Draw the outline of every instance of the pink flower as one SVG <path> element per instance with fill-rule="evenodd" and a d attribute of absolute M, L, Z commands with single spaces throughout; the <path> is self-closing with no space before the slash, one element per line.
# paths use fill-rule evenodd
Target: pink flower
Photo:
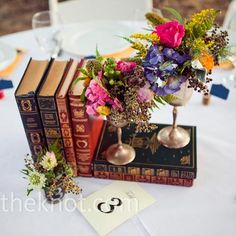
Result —
<path fill-rule="evenodd" d="M 98 115 L 97 111 L 97 107 L 100 106 L 104 106 L 107 104 L 113 104 L 113 100 L 111 99 L 109 95 L 95 80 L 91 80 L 91 81 L 85 93 L 86 99 L 87 97 L 86 112 L 90 115 Z"/>
<path fill-rule="evenodd" d="M 87 104 L 86 107 L 86 111 L 88 115 L 97 116 L 98 115 L 97 110 L 97 106 L 98 108 L 97 104 Z"/>
<path fill-rule="evenodd" d="M 165 45 L 169 47 L 174 48 L 178 47 L 180 45 L 185 34 L 185 30 L 183 25 L 178 23 L 178 21 L 171 21 L 157 26 L 155 27 L 155 31 L 152 33 L 157 33 L 157 34 L 160 38 L 160 42 Z"/>
<path fill-rule="evenodd" d="M 132 62 L 118 61 L 116 66 L 116 70 L 120 71 L 125 73 L 130 72 L 134 70 L 137 64 L 135 63 L 137 62 Z"/>
<path fill-rule="evenodd" d="M 138 98 L 140 102 L 151 102 L 154 97 L 154 93 L 153 92 L 150 88 L 150 84 L 148 83 L 146 83 L 146 85 L 138 90 Z"/>
<path fill-rule="evenodd" d="M 122 112 L 124 110 L 120 101 L 119 101 L 116 97 L 113 102 L 112 107 L 113 109 L 118 110 Z"/>

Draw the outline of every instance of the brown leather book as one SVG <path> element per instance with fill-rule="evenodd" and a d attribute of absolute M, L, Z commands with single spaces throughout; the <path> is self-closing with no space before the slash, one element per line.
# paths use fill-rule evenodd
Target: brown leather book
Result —
<path fill-rule="evenodd" d="M 66 72 L 67 68 L 68 61 L 57 61 L 53 60 L 53 61 L 47 76 L 44 82 L 40 88 L 37 94 L 37 99 L 39 106 L 42 121 L 44 129 L 46 139 L 48 147 L 57 141 L 58 142 L 58 146 L 62 151 L 63 157 L 64 155 L 62 137 L 60 127 L 59 119 L 57 109 L 55 96 L 64 74 Z"/>
<path fill-rule="evenodd" d="M 64 77 L 60 85 L 56 94 L 56 100 L 58 112 L 61 131 L 64 147 L 64 151 L 67 162 L 70 164 L 73 169 L 74 173 L 74 176 L 77 176 L 77 167 L 74 146 L 72 131 L 71 117 L 69 108 L 69 104 L 68 91 L 74 78 L 77 73 L 77 72 L 81 65 L 81 62 L 80 62 L 76 60 L 70 60 L 68 64 L 67 69 L 64 75 Z"/>
<path fill-rule="evenodd" d="M 47 73 L 51 63 L 47 60 L 42 61 L 30 59 L 25 71 L 19 84 L 15 92 L 15 96 L 17 104 L 21 117 L 30 149 L 33 158 L 36 160 L 36 158 L 46 147 L 46 140 L 45 140 L 43 128 L 38 105 L 36 99 L 36 94 Z"/>
<path fill-rule="evenodd" d="M 73 83 L 69 91 L 69 96 L 71 115 L 73 132 L 76 158 L 77 161 L 78 175 L 83 176 L 92 176 L 92 162 L 95 149 L 99 135 L 103 125 L 103 120 L 99 120 L 89 117 L 86 111 L 85 106 L 83 101 L 81 101 L 80 96 L 84 89 L 84 80 L 80 80 L 76 83 L 77 84 Z M 79 75 L 79 70 L 75 77 L 76 79 Z M 84 62 L 83 63 L 84 66 Z"/>

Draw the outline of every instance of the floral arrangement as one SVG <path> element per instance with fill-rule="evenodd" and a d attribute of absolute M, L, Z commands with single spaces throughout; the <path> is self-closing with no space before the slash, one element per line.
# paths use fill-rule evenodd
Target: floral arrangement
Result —
<path fill-rule="evenodd" d="M 203 91 L 206 95 L 209 91 L 206 84 L 212 80 L 207 76 L 210 75 L 214 65 L 218 65 L 220 58 L 225 56 L 227 52 L 228 36 L 226 31 L 220 31 L 214 22 L 219 11 L 212 9 L 207 9 L 193 15 L 191 19 L 183 19 L 177 11 L 171 8 L 165 8 L 174 16 L 174 20 L 167 19 L 154 13 L 147 13 L 146 16 L 150 24 L 149 32 L 144 34 L 138 33 L 123 38 L 131 43 L 131 47 L 135 49 L 136 53 L 134 57 L 121 59 L 117 61 L 113 58 L 104 58 L 97 52 L 96 59 L 88 60 L 84 68 L 81 69 L 81 75 L 75 82 L 79 80 L 84 80 L 84 90 L 81 96 L 81 100 L 85 102 L 86 110 L 89 115 L 101 115 L 108 116 L 110 120 L 114 121 L 119 120 L 124 120 L 129 123 L 133 122 L 137 124 L 137 132 L 142 131 L 148 131 L 153 128 L 149 123 L 152 109 L 162 104 L 169 103 L 176 98 L 174 95 L 180 88 L 182 83 L 188 81 L 188 87 L 198 91 Z"/>
<path fill-rule="evenodd" d="M 113 58 L 103 58 L 97 50 L 96 59 L 88 60 L 84 68 L 81 69 L 81 76 L 73 83 L 77 83 L 78 80 L 84 80 L 84 90 L 81 96 L 81 100 L 85 102 L 86 110 L 89 115 L 97 116 L 101 115 L 108 116 L 111 121 L 116 122 L 121 121 L 126 121 L 129 123 L 133 122 L 137 124 L 136 128 L 137 132 L 142 131 L 149 131 L 153 126 L 149 122 L 151 115 L 151 111 L 154 107 L 158 107 L 158 103 L 162 103 L 162 104 L 171 100 L 173 96 L 157 96 L 150 87 L 150 84 L 146 78 L 144 69 L 142 65 L 142 61 L 138 58 L 125 58 L 117 61 Z"/>
<path fill-rule="evenodd" d="M 164 8 L 174 17 L 174 21 L 153 13 L 147 13 L 146 16 L 150 24 L 149 32 L 145 34 L 136 33 L 125 39 L 129 41 L 131 45 L 137 52 L 136 57 L 142 60 L 142 66 L 144 69 L 144 75 L 150 85 L 151 90 L 158 96 L 165 96 L 177 92 L 183 82 L 188 81 L 189 87 L 200 92 L 202 91 L 207 95 L 209 91 L 206 84 L 212 80 L 209 76 L 214 66 L 219 64 L 219 60 L 227 55 L 228 51 L 228 35 L 226 31 L 219 30 L 219 28 L 215 22 L 216 17 L 219 11 L 212 9 L 206 9 L 196 14 L 192 15 L 191 19 L 183 19 L 181 15 L 175 10 L 171 8 Z"/>
<path fill-rule="evenodd" d="M 26 156 L 25 161 L 25 169 L 21 170 L 22 173 L 27 176 L 26 178 L 29 182 L 27 190 L 27 194 L 28 196 L 32 190 L 36 189 L 41 189 L 45 190 L 46 195 L 50 198 L 54 195 L 59 186 L 65 193 L 71 193 L 78 194 L 81 192 L 81 188 L 77 184 L 72 178 L 73 176 L 73 171 L 71 167 L 67 164 L 60 151 L 58 147 L 57 142 L 53 143 L 47 152 L 46 151 L 38 156 L 36 162 L 28 155 Z"/>

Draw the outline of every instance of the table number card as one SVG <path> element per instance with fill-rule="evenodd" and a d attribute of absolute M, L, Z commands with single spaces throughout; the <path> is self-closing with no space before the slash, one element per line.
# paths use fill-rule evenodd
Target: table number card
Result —
<path fill-rule="evenodd" d="M 92 194 L 85 199 L 81 200 L 78 204 L 78 209 L 91 225 L 92 225 L 99 235 L 106 235 L 116 227 L 135 215 L 140 211 L 154 203 L 157 200 L 149 194 L 136 183 L 116 181 L 100 190 Z"/>

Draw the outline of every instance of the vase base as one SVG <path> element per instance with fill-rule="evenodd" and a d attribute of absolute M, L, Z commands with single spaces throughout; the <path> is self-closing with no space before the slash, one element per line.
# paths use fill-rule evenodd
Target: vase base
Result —
<path fill-rule="evenodd" d="M 106 150 L 105 155 L 106 160 L 110 163 L 116 165 L 125 165 L 133 161 L 135 157 L 135 151 L 133 147 L 129 145 L 125 144 L 113 144 Z"/>
<path fill-rule="evenodd" d="M 184 147 L 190 142 L 190 136 L 188 132 L 184 129 L 180 127 L 177 127 L 173 128 L 172 126 L 168 126 L 159 131 L 159 132 L 157 136 L 158 141 L 164 146 L 168 148 L 176 149 Z"/>

